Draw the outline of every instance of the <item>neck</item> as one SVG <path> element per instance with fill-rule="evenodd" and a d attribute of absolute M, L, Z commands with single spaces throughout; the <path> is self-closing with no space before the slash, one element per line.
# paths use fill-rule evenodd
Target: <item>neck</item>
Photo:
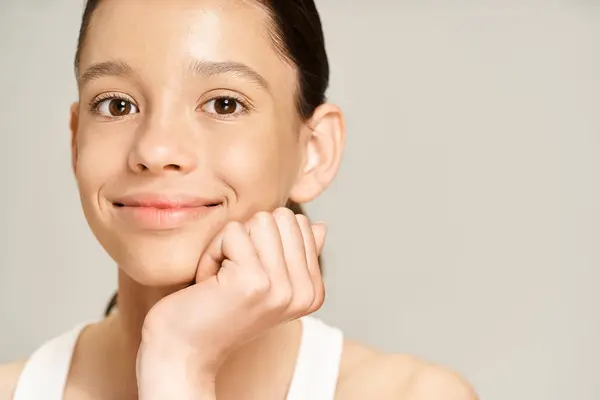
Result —
<path fill-rule="evenodd" d="M 141 285 L 119 270 L 119 284 L 117 306 L 115 310 L 109 317 L 85 330 L 81 336 L 78 345 L 79 350 L 73 360 L 73 370 L 78 379 L 87 384 L 91 382 L 96 382 L 95 390 L 104 398 L 137 399 L 137 380 L 136 369 L 137 355 L 141 340 L 142 327 L 148 311 L 162 298 L 186 286 L 182 284 L 178 287 L 150 287 Z M 93 381 L 99 376 L 105 377 L 101 381 Z M 102 382 L 110 382 L 110 386 Z"/>
<path fill-rule="evenodd" d="M 118 276 L 118 293 L 117 306 L 110 316 L 90 332 L 88 343 L 92 342 L 99 351 L 97 357 L 104 361 L 100 362 L 107 377 L 107 381 L 111 381 L 111 387 L 103 388 L 108 398 L 137 398 L 137 386 L 136 367 L 137 355 L 141 340 L 141 334 L 144 321 L 147 314 L 154 305 L 163 298 L 187 285 L 183 285 L 176 287 L 151 287 L 142 285 L 132 279 L 119 269 Z"/>
<path fill-rule="evenodd" d="M 119 269 L 118 282 L 118 290 L 117 311 L 115 317 L 118 322 L 119 330 L 125 345 L 137 354 L 137 350 L 141 342 L 141 336 L 142 328 L 146 315 L 155 304 L 163 298 L 173 293 L 186 287 L 188 285 L 182 285 L 167 287 L 151 287 L 140 284 L 132 279 Z"/>

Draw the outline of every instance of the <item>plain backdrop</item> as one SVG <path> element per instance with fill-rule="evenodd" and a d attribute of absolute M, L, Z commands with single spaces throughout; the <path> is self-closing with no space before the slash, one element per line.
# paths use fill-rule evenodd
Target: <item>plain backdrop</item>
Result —
<path fill-rule="evenodd" d="M 468 377 L 484 400 L 591 400 L 600 398 L 597 361 L 600 357 L 599 278 L 600 244 L 600 9 L 595 1 L 497 1 L 319 0 L 332 70 L 330 98 L 345 110 L 348 124 L 347 150 L 340 174 L 332 188 L 308 207 L 312 218 L 327 220 L 331 229 L 325 255 L 328 301 L 319 316 L 344 330 L 347 336 L 388 351 L 411 353 L 450 366 Z M 70 167 L 68 111 L 77 94 L 71 69 L 82 7 L 81 0 L 0 0 L 0 38 L 0 362 L 25 356 L 47 339 L 82 322 L 99 318 L 116 284 L 116 267 L 93 238 L 83 217 Z"/>

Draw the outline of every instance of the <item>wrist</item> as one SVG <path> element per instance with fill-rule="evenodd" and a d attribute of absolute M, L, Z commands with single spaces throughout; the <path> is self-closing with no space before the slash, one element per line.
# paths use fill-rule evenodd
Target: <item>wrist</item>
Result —
<path fill-rule="evenodd" d="M 139 350 L 151 354 L 154 359 L 162 359 L 166 362 L 173 364 L 178 364 L 185 363 L 188 369 L 193 369 L 204 375 L 216 375 L 219 362 L 225 358 L 223 352 L 218 351 L 218 347 L 213 344 L 214 340 L 203 340 L 200 338 L 195 338 L 192 344 L 187 340 L 183 340 L 177 335 L 166 329 L 150 329 L 145 322 L 143 330 Z"/>
<path fill-rule="evenodd" d="M 190 351 L 189 349 L 160 346 L 151 346 L 142 343 L 138 352 L 137 367 L 138 388 L 140 400 L 149 400 L 170 398 L 185 399 L 203 399 L 211 400 L 215 398 L 216 375 L 216 369 L 211 367 L 198 356 L 197 352 Z"/>

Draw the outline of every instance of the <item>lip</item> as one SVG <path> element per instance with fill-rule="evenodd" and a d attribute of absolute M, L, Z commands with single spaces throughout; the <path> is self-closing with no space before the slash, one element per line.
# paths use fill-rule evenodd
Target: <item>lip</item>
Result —
<path fill-rule="evenodd" d="M 168 194 L 140 193 L 119 197 L 112 201 L 113 210 L 125 222 L 136 227 L 147 230 L 164 230 L 175 229 L 202 217 L 221 207 L 224 202 L 222 198 L 206 198 L 181 194 Z"/>

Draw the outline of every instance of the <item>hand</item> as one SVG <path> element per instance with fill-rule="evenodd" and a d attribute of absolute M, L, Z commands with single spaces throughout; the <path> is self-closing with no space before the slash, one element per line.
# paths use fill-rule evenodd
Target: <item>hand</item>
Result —
<path fill-rule="evenodd" d="M 246 224 L 231 221 L 210 243 L 199 261 L 195 285 L 163 298 L 148 312 L 143 329 L 143 340 L 138 357 L 138 372 L 155 369 L 147 363 L 159 362 L 176 364 L 171 370 L 186 376 L 186 384 L 191 380 L 200 380 L 199 384 L 209 386 L 213 383 L 219 368 L 225 359 L 233 350 L 278 324 L 310 314 L 322 307 L 325 294 L 318 258 L 324 244 L 326 230 L 323 224 L 310 224 L 306 216 L 294 215 L 288 208 L 281 208 L 272 213 L 259 212 Z M 155 379 L 146 379 L 149 385 L 156 385 Z M 144 383 L 140 382 L 140 399 Z M 154 389 L 143 392 L 156 394 Z"/>

